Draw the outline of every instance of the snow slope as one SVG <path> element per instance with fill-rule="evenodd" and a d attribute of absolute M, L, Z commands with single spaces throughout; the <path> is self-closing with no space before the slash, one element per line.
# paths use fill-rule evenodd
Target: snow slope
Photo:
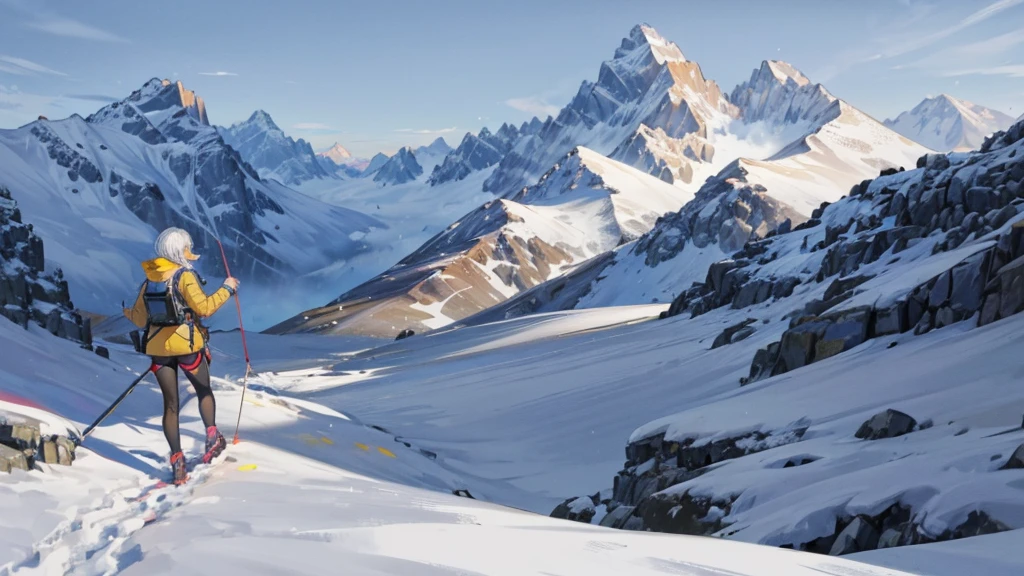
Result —
<path fill-rule="evenodd" d="M 899 133 L 932 149 L 944 152 L 953 151 L 965 151 L 977 149 L 988 135 L 994 132 L 1007 129 L 1015 122 L 1013 118 L 1004 113 L 945 94 L 934 97 L 927 98 L 910 110 L 902 113 L 895 118 L 886 120 L 884 124 Z"/>
<path fill-rule="evenodd" d="M 335 573 L 339 564 L 358 574 L 531 574 L 620 573 L 623 569 L 638 574 L 764 574 L 766 567 L 789 574 L 896 576 L 906 574 L 848 561 L 725 541 L 623 532 L 575 524 L 451 495 L 466 484 L 443 463 L 348 414 L 277 393 L 260 381 L 249 388 L 240 445 L 230 446 L 219 463 L 195 473 L 184 488 L 155 486 L 164 473 L 165 445 L 154 410 L 160 396 L 153 384 L 143 384 L 82 446 L 72 467 L 41 465 L 41 470 L 0 475 L 0 574 L 126 574 L 236 572 L 271 574 L 297 570 L 308 574 Z M 82 426 L 119 392 L 139 358 L 116 347 L 109 362 L 34 328 L 27 332 L 7 321 L 0 323 L 0 345 L 17 353 L 18 362 L 3 363 L 0 410 L 35 416 L 55 432 Z M 257 337 L 254 349 L 266 369 L 283 367 L 338 355 L 339 341 L 291 336 L 283 338 Z M 233 421 L 239 398 L 240 359 L 219 346 L 237 347 L 233 334 L 216 335 L 214 373 L 229 375 L 215 380 L 222 422 Z M 195 452 L 202 437 L 194 397 L 186 397 L 182 418 L 185 448 Z M 340 349 L 358 350 L 363 343 L 348 340 Z"/>

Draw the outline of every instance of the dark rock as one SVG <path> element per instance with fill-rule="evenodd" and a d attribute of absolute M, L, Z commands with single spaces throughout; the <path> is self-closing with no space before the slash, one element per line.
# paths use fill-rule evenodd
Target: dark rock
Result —
<path fill-rule="evenodd" d="M 867 340 L 871 321 L 871 307 L 866 306 L 840 312 L 829 316 L 830 322 L 824 333 L 815 344 L 815 353 L 813 361 L 819 361 L 855 347 Z"/>
<path fill-rule="evenodd" d="M 928 303 L 930 308 L 937 308 L 943 305 L 949 298 L 952 284 L 950 271 L 946 271 L 938 276 L 935 283 L 930 291 Z"/>
<path fill-rule="evenodd" d="M 951 270 L 951 282 L 952 286 L 949 298 L 950 305 L 971 314 L 981 309 L 985 280 L 988 276 L 990 267 L 990 252 L 986 252 L 972 256 Z"/>
<path fill-rule="evenodd" d="M 850 277 L 835 279 L 826 290 L 823 296 L 824 300 L 829 300 L 841 294 L 849 291 L 866 282 L 874 277 L 873 275 L 862 275 Z"/>
<path fill-rule="evenodd" d="M 633 514 L 635 507 L 626 505 L 620 505 L 610 512 L 600 521 L 600 526 L 619 529 L 623 528 L 626 523 Z"/>
<path fill-rule="evenodd" d="M 891 409 L 877 414 L 863 424 L 855 434 L 856 438 L 871 440 L 875 440 L 887 438 L 894 438 L 911 432 L 918 423 L 907 414 Z"/>
<path fill-rule="evenodd" d="M 938 309 L 935 314 L 934 325 L 936 329 L 950 325 L 958 321 L 957 316 L 951 308 L 947 307 L 943 307 Z"/>
<path fill-rule="evenodd" d="M 726 328 L 723 332 L 718 335 L 714 341 L 711 347 L 713 349 L 732 343 L 735 335 L 743 329 L 756 322 L 756 319 L 748 318 L 741 322 Z M 745 337 L 753 333 L 753 330 L 750 331 Z"/>
<path fill-rule="evenodd" d="M 857 516 L 837 537 L 828 554 L 835 556 L 876 549 L 880 536 L 874 526 L 862 516 Z"/>
<path fill-rule="evenodd" d="M 933 318 L 931 312 L 925 311 L 920 320 L 914 328 L 914 335 L 920 335 L 929 332 L 933 327 Z"/>
<path fill-rule="evenodd" d="M 406 329 L 401 331 L 395 339 L 396 341 L 404 339 L 415 335 L 414 331 L 410 329 Z"/>
<path fill-rule="evenodd" d="M 894 528 L 889 528 L 882 533 L 878 540 L 877 549 L 883 549 L 895 547 L 899 545 L 899 540 L 901 536 L 901 532 Z"/>
<path fill-rule="evenodd" d="M 906 301 L 899 301 L 888 308 L 876 310 L 872 336 L 875 337 L 906 332 L 911 326 L 908 319 L 908 305 Z"/>
<path fill-rule="evenodd" d="M 991 188 L 980 186 L 976 186 L 966 190 L 965 200 L 968 212 L 985 213 L 996 205 L 998 201 L 996 196 Z"/>
<path fill-rule="evenodd" d="M 815 346 L 818 340 L 829 326 L 829 322 L 817 321 L 812 321 L 790 329 L 784 332 L 780 343 L 779 356 L 779 361 L 785 369 L 782 371 L 791 371 L 814 362 Z"/>
<path fill-rule="evenodd" d="M 104 358 L 109 359 L 109 351 L 106 347 L 102 346 L 96 346 L 95 353 L 99 356 Z"/>
<path fill-rule="evenodd" d="M 999 228 L 1008 222 L 1017 215 L 1017 209 L 1015 205 L 1007 204 L 1000 209 L 992 216 L 986 219 L 993 228 Z"/>
<path fill-rule="evenodd" d="M 1015 469 L 1024 469 L 1024 444 L 1021 444 L 1013 453 L 1005 465 L 1001 468 L 1002 470 Z"/>

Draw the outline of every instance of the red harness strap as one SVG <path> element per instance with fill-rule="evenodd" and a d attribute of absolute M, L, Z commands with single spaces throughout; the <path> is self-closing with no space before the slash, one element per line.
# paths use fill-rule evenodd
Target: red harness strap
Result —
<path fill-rule="evenodd" d="M 190 364 L 179 363 L 179 366 L 183 369 L 191 372 L 197 369 L 203 360 L 203 355 L 201 350 L 196 356 L 196 360 Z"/>

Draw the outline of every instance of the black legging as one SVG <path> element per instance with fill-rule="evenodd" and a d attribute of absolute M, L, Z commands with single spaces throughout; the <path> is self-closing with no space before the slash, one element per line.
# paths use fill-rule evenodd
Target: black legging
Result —
<path fill-rule="evenodd" d="M 166 357 L 151 357 L 153 364 L 157 367 L 155 373 L 162 392 L 164 401 L 163 428 L 166 439 L 173 454 L 181 451 L 179 424 L 178 366 L 182 367 L 183 371 L 195 390 L 199 403 L 199 410 L 204 426 L 208 428 L 215 425 L 216 404 L 210 382 L 209 367 L 204 354 L 196 353 L 188 356 Z M 202 356 L 198 366 L 192 371 L 183 368 L 196 364 L 197 356 Z"/>

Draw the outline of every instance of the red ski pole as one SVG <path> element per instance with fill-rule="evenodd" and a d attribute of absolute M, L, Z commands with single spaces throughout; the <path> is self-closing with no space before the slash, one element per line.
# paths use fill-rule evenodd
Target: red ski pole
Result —
<path fill-rule="evenodd" d="M 247 380 L 251 370 L 250 358 L 248 352 L 240 304 L 236 290 L 234 295 L 239 321 L 240 332 L 242 341 L 244 356 L 246 364 L 246 370 L 243 379 L 243 389 L 233 440 L 233 444 L 239 444 L 239 438 L 238 434 L 241 416 L 244 405 L 244 398 L 247 388 Z M 226 274 L 229 278 L 231 276 L 225 252 L 222 243 L 217 239 L 225 268 Z"/>

